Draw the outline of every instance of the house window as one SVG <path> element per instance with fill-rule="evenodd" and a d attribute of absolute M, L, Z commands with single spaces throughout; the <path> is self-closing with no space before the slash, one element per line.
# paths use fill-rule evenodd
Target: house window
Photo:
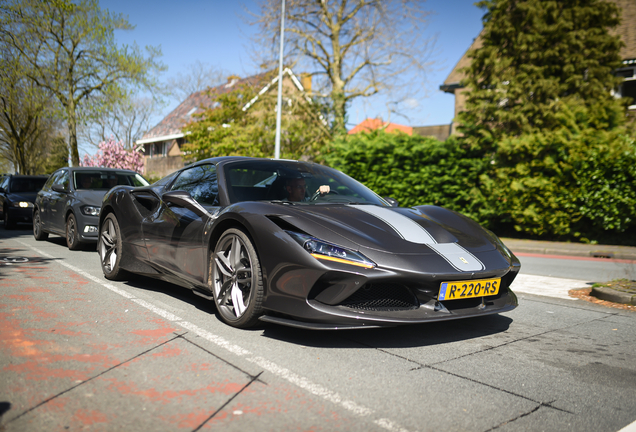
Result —
<path fill-rule="evenodd" d="M 626 97 L 631 98 L 630 109 L 636 109 L 636 67 L 631 67 L 629 68 L 622 68 L 616 71 L 616 75 L 624 78 L 624 80 L 619 87 L 617 94 L 617 96 L 622 97 Z"/>
<path fill-rule="evenodd" d="M 144 150 L 144 155 L 150 157 L 162 157 L 167 156 L 168 144 L 167 142 L 159 142 L 155 143 L 146 144 Z"/>

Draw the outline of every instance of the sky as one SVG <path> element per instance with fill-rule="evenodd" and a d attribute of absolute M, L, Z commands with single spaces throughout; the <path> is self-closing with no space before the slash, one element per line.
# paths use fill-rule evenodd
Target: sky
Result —
<path fill-rule="evenodd" d="M 250 55 L 251 38 L 257 29 L 244 21 L 244 8 L 254 9 L 253 1 L 215 0 L 155 0 L 151 2 L 139 0 L 100 0 L 100 6 L 110 11 L 124 14 L 135 28 L 131 31 L 116 31 L 117 42 L 124 44 L 136 43 L 141 46 L 160 46 L 163 54 L 160 60 L 167 68 L 160 79 L 164 81 L 180 72 L 187 73 L 187 66 L 197 61 L 209 64 L 244 77 L 259 72 Z M 454 96 L 443 92 L 438 88 L 481 30 L 483 11 L 473 5 L 473 0 L 427 0 L 424 5 L 431 13 L 424 37 L 436 37 L 435 51 L 431 58 L 434 62 L 427 76 L 426 97 L 416 99 L 416 107 L 407 113 L 409 118 L 390 116 L 391 121 L 412 126 L 450 124 L 454 113 Z M 388 109 L 382 97 L 375 96 L 365 100 L 359 100 L 351 105 L 348 114 L 349 128 L 367 118 L 389 119 Z M 173 99 L 153 121 L 153 126 L 181 102 Z M 293 71 L 298 74 L 304 71 Z"/>

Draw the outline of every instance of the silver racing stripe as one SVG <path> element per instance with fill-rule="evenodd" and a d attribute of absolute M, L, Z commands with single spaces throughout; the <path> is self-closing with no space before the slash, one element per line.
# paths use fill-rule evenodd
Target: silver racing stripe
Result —
<path fill-rule="evenodd" d="M 352 207 L 370 214 L 376 217 L 392 227 L 394 231 L 404 239 L 412 243 L 425 244 L 433 244 L 437 243 L 436 241 L 426 229 L 411 219 L 391 209 L 372 205 L 350 205 Z"/>
<path fill-rule="evenodd" d="M 459 271 L 480 271 L 486 269 L 481 261 L 471 253 L 456 243 L 438 243 L 426 229 L 411 219 L 393 210 L 387 208 L 370 205 L 352 205 L 350 206 L 372 215 L 381 220 L 388 225 L 401 237 L 407 241 L 420 244 L 425 244 L 443 258 L 454 268 Z"/>
<path fill-rule="evenodd" d="M 471 253 L 456 243 L 445 243 L 441 244 L 437 243 L 438 244 L 428 244 L 427 246 L 431 248 L 447 261 L 452 266 L 459 271 L 471 272 L 484 270 L 485 268 L 481 261 Z"/>

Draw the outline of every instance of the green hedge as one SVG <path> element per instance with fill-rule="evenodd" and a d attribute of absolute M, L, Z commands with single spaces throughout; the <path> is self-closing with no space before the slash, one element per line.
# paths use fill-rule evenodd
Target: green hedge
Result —
<path fill-rule="evenodd" d="M 382 196 L 395 198 L 405 207 L 427 204 L 441 205 L 480 220 L 480 207 L 484 200 L 480 190 L 480 175 L 484 172 L 487 162 L 478 154 L 462 147 L 453 138 L 443 143 L 433 138 L 382 132 L 374 132 L 354 135 L 332 144 L 325 162 L 329 165 L 342 171 L 366 185 Z"/>

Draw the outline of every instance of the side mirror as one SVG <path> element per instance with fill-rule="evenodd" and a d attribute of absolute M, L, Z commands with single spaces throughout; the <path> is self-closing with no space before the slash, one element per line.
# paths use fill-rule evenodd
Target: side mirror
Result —
<path fill-rule="evenodd" d="M 395 199 L 391 197 L 383 197 L 383 198 L 386 202 L 390 204 L 391 207 L 397 207 L 399 206 L 399 202 Z"/>
<path fill-rule="evenodd" d="M 207 216 L 211 217 L 210 213 L 206 210 L 195 200 L 192 197 L 187 191 L 172 191 L 164 194 L 162 198 L 166 204 L 170 204 L 190 210 L 199 216 Z"/>
<path fill-rule="evenodd" d="M 53 191 L 61 193 L 68 193 L 68 190 L 64 188 L 65 187 L 61 184 L 53 184 L 51 188 Z"/>
<path fill-rule="evenodd" d="M 0 193 L 5 193 L 5 191 L 3 187 L 0 187 Z"/>

